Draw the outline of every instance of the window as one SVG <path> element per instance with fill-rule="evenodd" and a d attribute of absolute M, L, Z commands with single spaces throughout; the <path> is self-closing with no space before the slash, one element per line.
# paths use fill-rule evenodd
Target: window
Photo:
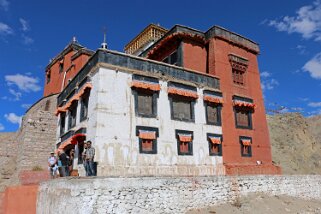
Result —
<path fill-rule="evenodd" d="M 177 51 L 173 52 L 170 56 L 170 64 L 175 65 L 177 65 L 178 61 Z"/>
<path fill-rule="evenodd" d="M 65 114 L 64 112 L 60 114 L 60 136 L 64 134 L 65 132 L 65 127 L 66 113 Z"/>
<path fill-rule="evenodd" d="M 206 123 L 210 125 L 216 125 L 220 126 L 221 124 L 221 110 L 223 102 L 222 93 L 214 91 L 212 91 L 204 90 L 203 99 L 204 99 L 204 103 L 206 114 Z"/>
<path fill-rule="evenodd" d="M 89 100 L 90 90 L 86 90 L 84 94 L 81 98 L 81 104 L 80 117 L 80 121 L 82 121 L 86 119 L 87 119 L 88 115 L 88 104 Z"/>
<path fill-rule="evenodd" d="M 255 106 L 252 99 L 237 96 L 233 96 L 234 108 L 235 115 L 235 119 L 236 127 L 239 128 L 248 129 L 252 129 L 252 114 L 254 111 Z"/>
<path fill-rule="evenodd" d="M 189 99 L 187 99 L 183 97 L 172 97 L 172 115 L 173 119 L 185 121 L 194 121 L 193 114 L 193 102 Z"/>
<path fill-rule="evenodd" d="M 251 129 L 251 112 L 247 109 L 237 108 L 236 106 L 235 110 L 236 126 L 236 127 L 241 128 L 246 128 Z"/>
<path fill-rule="evenodd" d="M 213 134 L 209 134 L 208 132 L 207 136 L 209 147 L 209 155 L 212 156 L 222 156 L 222 137 L 221 135 Z"/>
<path fill-rule="evenodd" d="M 76 126 L 76 122 L 77 110 L 77 102 L 75 102 L 77 101 L 73 102 L 69 109 L 69 114 L 68 125 L 68 129 L 70 129 Z"/>
<path fill-rule="evenodd" d="M 155 108 L 155 104 L 153 102 L 153 97 L 154 93 L 146 90 L 137 90 L 136 93 L 136 111 L 139 116 L 156 116 L 156 112 L 152 110 Z"/>
<path fill-rule="evenodd" d="M 51 71 L 49 70 L 47 70 L 46 75 L 47 84 L 50 82 L 51 78 Z"/>
<path fill-rule="evenodd" d="M 175 51 L 167 57 L 162 60 L 163 62 L 174 65 L 178 65 L 178 56 L 177 51 Z"/>
<path fill-rule="evenodd" d="M 248 65 L 248 60 L 242 57 L 234 55 L 235 54 L 229 54 L 229 59 L 231 64 L 232 70 L 232 75 L 233 83 L 237 85 L 243 86 L 247 83 L 245 81 L 246 79 L 246 73 Z"/>
<path fill-rule="evenodd" d="M 207 124 L 216 125 L 221 125 L 221 119 L 220 117 L 221 107 L 216 104 L 210 103 L 206 103 L 206 118 Z"/>
<path fill-rule="evenodd" d="M 232 69 L 232 71 L 233 83 L 239 85 L 243 85 L 241 86 L 245 85 L 245 72 L 235 69 Z"/>
<path fill-rule="evenodd" d="M 247 137 L 241 136 L 240 138 L 241 152 L 241 156 L 244 157 L 252 157 L 252 139 L 251 137 Z"/>
<path fill-rule="evenodd" d="M 63 72 L 64 67 L 64 63 L 63 59 L 59 61 L 59 71 L 60 73 Z"/>
<path fill-rule="evenodd" d="M 177 142 L 178 155 L 193 155 L 193 133 L 192 131 L 180 130 L 175 130 Z"/>
<path fill-rule="evenodd" d="M 171 115 L 172 119 L 177 120 L 190 122 L 194 122 L 195 118 L 194 117 L 194 109 L 195 101 L 198 97 L 197 93 L 196 88 L 179 84 L 175 83 L 169 83 L 169 86 L 168 91 L 170 100 L 171 110 Z"/>
<path fill-rule="evenodd" d="M 136 129 L 136 136 L 138 136 L 139 140 L 139 151 L 140 153 L 149 154 L 157 154 L 157 142 L 158 132 L 158 128 L 141 126 L 137 126 Z"/>
<path fill-rule="evenodd" d="M 130 86 L 134 89 L 133 91 L 135 98 L 135 111 L 137 116 L 148 117 L 156 117 L 157 115 L 157 103 L 158 91 L 160 90 L 160 86 L 157 79 L 149 77 L 134 75 L 133 78 L 132 86 Z"/>

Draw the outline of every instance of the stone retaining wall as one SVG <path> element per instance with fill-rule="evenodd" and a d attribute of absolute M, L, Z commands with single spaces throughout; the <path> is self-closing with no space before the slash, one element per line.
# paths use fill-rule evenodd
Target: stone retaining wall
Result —
<path fill-rule="evenodd" d="M 47 171 L 47 160 L 50 155 L 49 153 L 54 150 L 55 146 L 56 133 L 57 127 L 57 118 L 54 114 L 56 107 L 57 100 L 57 95 L 51 95 L 40 100 L 29 109 L 24 116 L 22 122 L 20 129 L 17 133 L 18 151 L 17 165 L 18 171 L 25 170 L 31 170 L 36 167 L 41 168 Z"/>
<path fill-rule="evenodd" d="M 308 198 L 321 199 L 321 175 L 312 175 L 310 176 L 251 176 L 229 177 L 225 176 L 207 177 L 184 177 L 180 178 L 164 177 L 120 178 L 65 178 L 48 181 L 41 184 L 39 190 L 37 204 L 37 213 L 81 213 L 85 214 L 92 213 L 183 213 L 190 209 L 200 208 L 217 204 L 234 201 L 238 197 L 252 193 L 261 192 L 273 195 L 280 195 L 284 194 L 302 198 Z"/>
<path fill-rule="evenodd" d="M 15 132 L 7 133 L 0 133 L 0 166 L 1 164 L 0 171 L 0 187 L 3 179 L 9 179 L 15 171 L 16 166 L 17 150 L 17 144 L 15 141 L 16 137 L 16 133 Z M 0 189 L 1 192 L 1 187 Z"/>

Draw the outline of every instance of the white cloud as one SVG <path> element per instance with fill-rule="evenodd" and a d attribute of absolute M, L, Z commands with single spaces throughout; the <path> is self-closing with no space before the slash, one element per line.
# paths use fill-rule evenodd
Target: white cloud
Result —
<path fill-rule="evenodd" d="M 22 93 L 15 91 L 15 90 L 10 88 L 9 91 L 9 93 L 13 95 L 14 97 L 14 99 L 12 100 L 16 101 L 20 100 L 20 99 L 22 95 Z"/>
<path fill-rule="evenodd" d="M 309 98 L 305 97 L 301 98 L 302 97 L 298 98 L 299 100 L 305 102 L 309 101 Z"/>
<path fill-rule="evenodd" d="M 262 90 L 271 90 L 275 88 L 275 87 L 279 85 L 279 83 L 276 79 L 272 78 L 269 78 L 273 75 L 272 74 L 266 71 L 265 71 L 260 74 L 261 78 L 261 86 Z"/>
<path fill-rule="evenodd" d="M 266 78 L 271 76 L 271 74 L 269 72 L 265 71 L 263 72 L 261 72 L 260 75 L 261 77 Z"/>
<path fill-rule="evenodd" d="M 279 82 L 275 79 L 272 78 L 272 79 L 265 80 L 261 82 L 261 84 L 262 90 L 266 90 L 264 89 L 271 90 L 275 88 L 275 87 L 279 85 Z"/>
<path fill-rule="evenodd" d="M 14 113 L 8 113 L 10 114 L 5 114 L 4 116 L 7 120 L 8 121 L 14 124 L 19 124 L 20 127 L 20 125 L 22 120 L 22 116 L 19 116 Z"/>
<path fill-rule="evenodd" d="M 300 55 L 304 55 L 308 53 L 308 52 L 305 46 L 301 45 L 297 45 L 296 48 L 299 52 Z"/>
<path fill-rule="evenodd" d="M 22 35 L 22 43 L 26 45 L 29 45 L 33 43 L 34 41 L 32 38 L 23 34 Z"/>
<path fill-rule="evenodd" d="M 303 71 L 309 72 L 311 77 L 317 79 L 321 79 L 321 53 L 320 53 L 316 55 L 303 66 Z"/>
<path fill-rule="evenodd" d="M 4 125 L 0 123 L 0 131 L 2 131 L 6 128 L 3 126 Z"/>
<path fill-rule="evenodd" d="M 13 31 L 11 27 L 4 23 L 0 22 L 0 35 L 8 35 L 13 34 Z"/>
<path fill-rule="evenodd" d="M 6 0 L 0 0 L 0 8 L 2 8 L 6 11 L 8 11 L 9 7 L 9 2 Z"/>
<path fill-rule="evenodd" d="M 312 111 L 308 112 L 308 115 L 310 115 L 310 117 L 317 116 L 315 115 L 320 115 L 321 113 L 321 109 L 319 109 Z"/>
<path fill-rule="evenodd" d="M 32 104 L 22 104 L 21 106 L 22 108 L 29 109 L 30 108 Z"/>
<path fill-rule="evenodd" d="M 29 91 L 36 92 L 41 90 L 41 88 L 39 85 L 39 79 L 34 77 L 18 74 L 14 74 L 16 75 L 6 75 L 5 78 L 6 81 L 9 86 L 14 85 L 15 85 L 21 90 L 25 92 L 31 92 Z"/>
<path fill-rule="evenodd" d="M 30 30 L 30 27 L 28 21 L 22 18 L 19 19 L 21 26 L 22 24 L 21 30 L 25 32 Z"/>
<path fill-rule="evenodd" d="M 303 38 L 308 39 L 321 40 L 321 0 L 316 0 L 311 5 L 307 5 L 302 7 L 297 11 L 295 16 L 286 16 L 279 20 L 270 20 L 267 24 L 274 27 L 279 31 L 283 31 L 290 34 L 293 33 L 297 33 L 301 34 Z"/>
<path fill-rule="evenodd" d="M 312 102 L 308 103 L 308 106 L 311 107 L 321 107 L 321 102 Z"/>

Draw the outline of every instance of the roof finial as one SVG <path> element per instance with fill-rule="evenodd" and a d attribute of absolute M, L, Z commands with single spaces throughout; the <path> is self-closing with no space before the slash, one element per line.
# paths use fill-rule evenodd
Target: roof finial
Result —
<path fill-rule="evenodd" d="M 103 27 L 104 39 L 102 44 L 101 45 L 102 50 L 103 49 L 107 49 L 108 47 L 106 41 L 106 27 Z"/>
<path fill-rule="evenodd" d="M 72 43 L 77 43 L 77 39 L 76 36 L 73 36 L 72 41 Z"/>

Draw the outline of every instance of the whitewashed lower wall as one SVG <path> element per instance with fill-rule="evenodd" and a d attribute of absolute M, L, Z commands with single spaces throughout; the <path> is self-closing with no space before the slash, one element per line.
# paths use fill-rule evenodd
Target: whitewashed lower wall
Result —
<path fill-rule="evenodd" d="M 199 208 L 232 201 L 238 197 L 252 193 L 261 192 L 272 195 L 281 195 L 283 194 L 303 198 L 321 199 L 321 175 L 310 176 L 251 176 L 231 177 L 225 176 L 189 178 L 185 177 L 180 178 L 160 177 L 120 178 L 67 178 L 52 180 L 41 184 L 39 189 L 37 205 L 37 213 L 41 214 L 62 213 L 77 213 L 81 214 L 102 213 L 167 213 L 183 213 L 190 209 Z"/>
<path fill-rule="evenodd" d="M 167 81 L 160 80 L 161 89 L 157 102 L 157 118 L 144 118 L 135 116 L 135 109 L 134 96 L 131 89 L 132 75 L 133 74 L 104 68 L 99 68 L 92 77 L 92 81 L 93 87 L 90 95 L 89 104 L 89 116 L 87 130 L 87 139 L 91 140 L 96 150 L 96 155 L 95 159 L 98 163 L 98 175 L 103 176 L 137 176 L 146 175 L 159 176 L 178 175 L 182 176 L 217 175 L 225 174 L 225 170 L 221 156 L 210 156 L 209 151 L 207 137 L 206 133 L 222 134 L 222 128 L 218 126 L 212 126 L 206 125 L 205 110 L 202 95 L 202 89 L 198 89 L 199 98 L 195 105 L 195 122 L 184 122 L 172 120 L 170 110 L 170 104 L 167 92 Z M 142 126 L 155 127 L 159 129 L 159 136 L 157 139 L 157 154 L 143 154 L 139 153 L 139 140 L 136 134 L 136 126 Z M 177 150 L 177 141 L 175 135 L 175 129 L 194 131 L 193 152 L 193 156 L 179 156 Z"/>

